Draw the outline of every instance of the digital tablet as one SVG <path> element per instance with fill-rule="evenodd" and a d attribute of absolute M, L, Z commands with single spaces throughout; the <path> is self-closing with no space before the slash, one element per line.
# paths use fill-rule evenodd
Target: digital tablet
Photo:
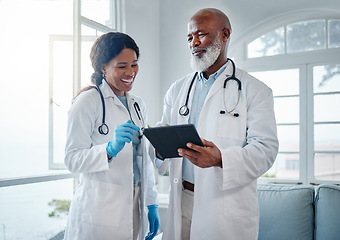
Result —
<path fill-rule="evenodd" d="M 180 157 L 178 154 L 178 148 L 187 148 L 186 145 L 189 141 L 190 142 L 197 145 L 204 146 L 200 138 L 194 125 L 192 124 L 185 124 L 183 125 L 178 125 L 158 127 L 148 128 L 144 129 L 143 133 L 146 137 L 151 143 L 158 153 L 164 158 L 169 158 Z"/>

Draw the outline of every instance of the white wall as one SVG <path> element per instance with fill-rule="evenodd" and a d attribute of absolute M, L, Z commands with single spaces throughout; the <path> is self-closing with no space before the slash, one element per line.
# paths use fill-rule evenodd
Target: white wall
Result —
<path fill-rule="evenodd" d="M 227 13 L 229 12 L 225 5 L 225 1 L 189 0 L 181 1 L 183 0 L 169 0 L 167 1 L 162 1 L 160 8 L 160 32 L 161 46 L 160 44 L 162 82 L 161 89 L 161 94 L 163 97 L 168 88 L 174 81 L 191 72 L 190 63 L 190 52 L 187 43 L 187 24 L 191 16 L 201 8 L 211 7 L 218 8 Z"/>
<path fill-rule="evenodd" d="M 131 36 L 136 42 L 140 49 L 139 70 L 134 86 L 131 92 L 144 100 L 148 108 L 149 124 L 151 126 L 155 125 L 156 122 L 160 120 L 162 104 L 160 102 L 162 98 L 159 91 L 161 83 L 159 78 L 160 74 L 160 69 L 159 26 L 159 9 L 158 0 L 124 0 L 124 13 L 126 21 L 125 28 L 125 32 Z"/>

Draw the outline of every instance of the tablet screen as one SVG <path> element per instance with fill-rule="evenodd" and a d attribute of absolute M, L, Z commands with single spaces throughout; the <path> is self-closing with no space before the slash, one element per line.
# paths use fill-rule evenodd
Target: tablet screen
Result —
<path fill-rule="evenodd" d="M 190 142 L 197 145 L 204 146 L 200 138 L 194 125 L 192 124 L 186 124 L 182 125 L 178 125 L 158 127 L 148 128 L 144 129 L 144 134 L 151 143 L 158 153 L 164 158 L 169 158 L 180 157 L 178 154 L 178 148 L 187 148 L 186 145 L 189 141 Z"/>

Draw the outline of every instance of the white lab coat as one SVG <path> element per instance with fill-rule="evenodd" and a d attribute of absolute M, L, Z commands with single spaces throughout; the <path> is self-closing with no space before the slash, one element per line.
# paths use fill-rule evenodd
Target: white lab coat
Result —
<path fill-rule="evenodd" d="M 257 239 L 259 220 L 259 214 L 256 190 L 257 184 L 257 179 L 271 167 L 277 155 L 278 147 L 276 124 L 273 108 L 273 98 L 271 89 L 255 78 L 241 70 L 236 69 L 236 75 L 242 83 L 242 88 L 240 100 L 234 112 L 240 113 L 238 118 L 227 114 L 220 114 L 220 110 L 225 110 L 223 102 L 223 83 L 227 76 L 232 76 L 232 65 L 228 64 L 227 68 L 216 80 L 207 96 L 199 117 L 197 128 L 199 135 L 206 140 L 214 142 L 221 151 L 223 168 L 217 167 L 204 168 L 194 167 L 195 186 L 191 233 L 191 240 L 220 240 L 224 239 L 233 240 L 250 240 Z M 182 175 L 182 157 L 173 159 L 165 159 L 163 163 L 159 159 L 155 159 L 160 174 L 164 173 L 166 165 L 170 162 L 170 177 L 171 185 L 168 215 L 163 235 L 163 240 L 181 240 L 181 213 Z M 193 74 L 189 75 L 175 82 L 170 88 L 165 96 L 162 120 L 158 125 L 188 124 L 189 115 L 184 117 L 179 115 L 179 108 L 184 104 Z M 229 81 L 227 93 L 225 97 L 227 109 L 230 111 L 235 105 L 237 100 L 237 81 Z M 188 105 L 190 110 L 193 94 L 192 90 Z"/>
<path fill-rule="evenodd" d="M 100 87 L 104 97 L 106 106 L 106 117 L 105 121 L 109 128 L 109 133 L 103 136 L 97 131 L 102 122 L 102 105 L 98 91 L 94 88 L 80 94 L 75 100 L 69 112 L 66 149 L 65 164 L 72 173 L 79 173 L 79 183 L 72 201 L 65 235 L 65 239 L 72 240 L 102 240 L 133 239 L 133 156 L 132 143 L 126 143 L 122 151 L 109 163 L 107 158 L 106 147 L 107 143 L 113 139 L 114 131 L 116 126 L 125 122 L 130 118 L 128 111 L 115 95 L 107 83 L 104 80 Z M 143 157 L 138 157 L 137 161 L 141 174 L 141 210 L 144 205 L 158 204 L 157 193 L 154 182 L 154 173 L 151 160 L 154 156 L 154 152 L 145 138 L 142 138 L 139 151 L 143 151 Z M 136 113 L 133 107 L 134 100 L 138 102 L 145 120 L 147 122 L 146 109 L 142 100 L 128 93 L 126 93 L 127 99 L 133 121 L 140 126 Z M 145 236 L 142 225 L 144 214 L 140 222 L 140 240 Z"/>

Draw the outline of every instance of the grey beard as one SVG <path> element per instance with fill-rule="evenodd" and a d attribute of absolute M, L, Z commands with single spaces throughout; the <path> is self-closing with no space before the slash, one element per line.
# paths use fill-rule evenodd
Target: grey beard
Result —
<path fill-rule="evenodd" d="M 191 68 L 196 72 L 203 72 L 205 71 L 216 62 L 217 59 L 220 54 L 221 50 L 221 42 L 217 40 L 211 45 L 212 46 L 207 47 L 206 52 L 200 57 L 192 55 L 191 60 Z"/>

